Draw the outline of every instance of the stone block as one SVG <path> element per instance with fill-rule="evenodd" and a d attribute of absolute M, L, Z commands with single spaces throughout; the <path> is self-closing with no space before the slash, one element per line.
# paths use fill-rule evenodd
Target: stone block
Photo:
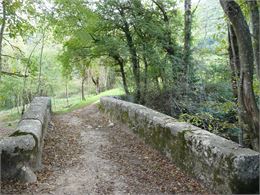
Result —
<path fill-rule="evenodd" d="M 259 153 L 250 149 L 240 147 L 240 145 L 236 143 L 187 123 L 183 122 L 179 122 L 175 119 L 166 115 L 140 105 L 124 101 L 109 97 L 102 97 L 100 101 L 101 107 L 112 117 L 122 122 L 126 123 L 149 144 L 163 153 L 180 167 L 203 182 L 215 192 L 224 194 L 241 193 L 259 193 Z"/>
<path fill-rule="evenodd" d="M 50 118 L 51 112 L 51 99 L 47 97 L 36 97 L 31 103 L 29 107 L 24 114 L 21 121 L 20 121 L 16 130 L 10 137 L 5 137 L 0 140 L 1 164 L 1 179 L 19 179 L 23 181 L 30 182 L 35 182 L 36 177 L 32 171 L 37 170 L 41 168 L 42 152 L 43 147 L 44 143 L 44 136 L 46 132 Z"/>
<path fill-rule="evenodd" d="M 18 136 L 16 135 L 30 134 L 34 136 L 37 146 L 35 150 L 34 154 L 30 163 L 32 167 L 33 170 L 37 170 L 41 168 L 42 155 L 43 139 L 43 131 L 41 122 L 38 120 L 34 120 L 30 119 L 28 120 L 24 120 L 20 121 L 16 130 L 13 134 L 13 135 Z"/>
<path fill-rule="evenodd" d="M 19 174 L 20 170 L 25 164 L 29 164 L 35 151 L 36 145 L 35 138 L 31 135 L 20 135 L 22 136 L 10 137 L 6 137 L 0 140 L 1 160 L 1 178 L 4 179 L 10 179 L 14 178 Z"/>
<path fill-rule="evenodd" d="M 20 170 L 18 177 L 20 181 L 27 183 L 35 183 L 37 181 L 37 177 L 34 173 L 30 168 L 31 167 L 23 166 Z"/>

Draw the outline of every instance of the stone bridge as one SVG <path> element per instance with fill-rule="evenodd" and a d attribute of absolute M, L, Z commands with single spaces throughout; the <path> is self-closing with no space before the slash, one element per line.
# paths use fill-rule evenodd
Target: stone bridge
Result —
<path fill-rule="evenodd" d="M 54 154 L 52 166 L 54 174 L 59 166 L 63 174 L 59 173 L 55 181 L 50 181 L 54 185 L 50 193 L 59 194 L 68 193 L 72 194 L 97 193 L 116 193 L 123 194 L 127 192 L 138 193 L 155 193 L 170 192 L 159 190 L 163 187 L 179 184 L 179 187 L 173 187 L 171 193 L 205 193 L 204 189 L 209 189 L 208 193 L 222 193 L 226 194 L 237 193 L 259 193 L 259 153 L 249 149 L 240 147 L 240 145 L 194 126 L 184 122 L 179 122 L 173 118 L 140 105 L 124 101 L 111 97 L 101 97 L 98 108 L 106 114 L 100 114 L 96 107 L 91 106 L 63 115 L 57 116 L 54 120 L 57 129 L 47 131 L 51 113 L 51 105 L 50 98 L 44 97 L 35 98 L 19 123 L 16 131 L 10 136 L 0 140 L 1 162 L 1 179 L 17 179 L 27 182 L 36 182 L 37 177 L 34 172 L 42 168 L 42 160 L 43 150 L 47 150 L 47 156 Z M 153 164 L 158 164 L 153 156 L 159 155 L 154 152 L 150 152 L 151 155 L 147 154 L 148 148 L 141 152 L 134 149 L 140 139 L 163 155 L 159 160 L 165 162 L 164 157 L 168 158 L 173 165 L 160 164 L 163 173 L 154 170 Z M 196 188 L 192 187 L 192 191 L 187 190 L 194 184 L 193 180 L 188 179 L 185 174 L 195 178 L 203 184 L 205 188 Z M 72 162 L 71 167 L 62 167 L 59 160 L 70 155 L 71 159 L 65 159 Z M 141 182 L 143 177 L 149 177 L 146 182 L 131 183 L 136 180 Z M 47 134 L 52 134 L 47 140 L 44 147 L 44 139 Z M 100 191 L 105 182 L 108 186 L 105 191 Z M 161 182 L 159 178 L 153 175 L 158 175 L 166 180 Z M 61 150 L 65 152 L 60 155 L 54 152 Z M 132 132 L 136 133 L 139 138 L 133 138 Z M 139 176 L 143 169 L 146 176 Z M 152 185 L 148 191 L 144 190 L 148 185 Z M 48 147 L 49 141 L 55 146 Z M 181 173 L 175 165 L 186 173 Z M 121 126 L 126 123 L 130 128 Z M 128 178 L 126 183 L 121 177 Z M 178 188 L 186 188 L 183 192 Z M 144 145 L 137 148 L 147 148 Z M 57 141 L 52 141 L 54 136 Z M 76 134 L 77 138 L 71 138 Z M 115 180 L 112 186 L 111 180 Z M 74 166 L 75 160 L 78 165 Z M 106 118 L 107 114 L 111 119 Z M 127 133 L 121 130 L 126 129 Z M 135 188 L 131 191 L 130 187 Z"/>

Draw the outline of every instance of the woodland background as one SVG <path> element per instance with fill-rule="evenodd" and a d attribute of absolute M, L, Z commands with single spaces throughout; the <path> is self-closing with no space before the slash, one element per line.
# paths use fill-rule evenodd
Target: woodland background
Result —
<path fill-rule="evenodd" d="M 0 110 L 0 120 L 8 122 L 4 125 L 11 126 L 15 124 L 33 97 L 38 96 L 52 96 L 55 112 L 67 112 L 95 101 L 102 95 L 122 95 L 123 99 L 142 104 L 232 140 L 248 147 L 259 150 L 259 97 L 260 93 L 259 78 L 259 2 L 255 0 L 248 1 L 242 0 L 231 1 L 219 0 L 107 0 L 92 1 L 82 0 L 2 0 L 0 7 Z"/>

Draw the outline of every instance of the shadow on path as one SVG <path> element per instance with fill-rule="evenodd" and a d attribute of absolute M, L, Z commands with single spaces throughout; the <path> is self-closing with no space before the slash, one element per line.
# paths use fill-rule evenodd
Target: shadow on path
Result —
<path fill-rule="evenodd" d="M 43 161 L 43 166 L 42 170 L 37 172 L 38 182 L 34 184 L 21 184 L 13 181 L 1 183 L 1 190 L 2 194 L 10 193 L 17 194 L 73 194 L 77 195 L 82 194 L 125 194 L 129 193 L 134 194 L 170 194 L 177 193 L 208 194 L 208 190 L 198 182 L 185 174 L 181 171 L 165 157 L 155 150 L 146 145 L 124 125 L 111 123 L 107 117 L 99 111 L 95 104 L 66 114 L 54 116 L 49 128 L 45 141 Z"/>

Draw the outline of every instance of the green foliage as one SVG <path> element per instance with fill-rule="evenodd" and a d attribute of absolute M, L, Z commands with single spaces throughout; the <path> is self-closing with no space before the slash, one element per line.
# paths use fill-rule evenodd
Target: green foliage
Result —
<path fill-rule="evenodd" d="M 101 91 L 116 86 L 122 86 L 123 75 L 125 75 L 125 84 L 130 92 L 128 99 L 133 100 L 139 89 L 141 93 L 139 102 L 146 105 L 218 134 L 234 139 L 238 132 L 237 123 L 237 112 L 231 87 L 231 72 L 227 50 L 228 46 L 226 21 L 218 1 L 210 1 L 202 0 L 192 16 L 192 29 L 191 58 L 189 66 L 189 78 L 184 78 L 186 74 L 184 66 L 183 54 L 184 34 L 184 23 L 182 6 L 184 2 L 175 0 L 152 1 L 132 0 L 102 0 L 98 1 L 74 0 L 54 0 L 47 6 L 41 1 L 26 0 L 26 1 L 13 0 L 7 1 L 7 12 L 8 18 L 6 28 L 6 37 L 11 44 L 19 46 L 15 49 L 6 42 L 4 46 L 4 54 L 12 56 L 3 58 L 4 69 L 12 73 L 21 73 L 29 76 L 25 78 L 10 78 L 3 76 L 0 87 L 0 108 L 4 109 L 16 106 L 20 109 L 21 101 L 28 102 L 36 95 L 40 69 L 40 54 L 42 39 L 42 32 L 46 32 L 46 39 L 43 52 L 41 83 L 42 95 L 53 96 L 54 110 L 58 112 L 67 112 L 96 101 L 100 96 L 88 96 L 96 92 L 96 86 L 92 80 L 99 79 Z M 245 2 L 239 1 L 245 14 L 249 20 L 248 8 Z M 87 101 L 80 101 L 80 91 L 86 92 Z M 260 96 L 259 82 L 254 82 L 256 95 Z M 190 86 L 185 85 L 188 79 Z M 109 81 L 114 84 L 108 86 Z M 85 82 L 87 87 L 81 86 Z M 196 5 L 191 5 L 193 10 Z"/>
<path fill-rule="evenodd" d="M 188 122 L 194 125 L 202 128 L 211 132 L 218 133 L 216 134 L 222 133 L 228 130 L 236 127 L 233 123 L 229 123 L 226 121 L 221 121 L 221 119 L 215 117 L 211 114 L 206 112 L 202 113 L 196 113 L 195 115 L 185 114 L 180 115 L 180 120 L 183 121 Z"/>
<path fill-rule="evenodd" d="M 11 108 L 18 104 L 19 100 L 19 96 L 21 95 L 21 90 L 22 82 L 18 82 L 20 81 L 16 78 L 3 78 L 1 82 L 0 89 L 1 93 L 0 94 L 0 108 Z"/>
<path fill-rule="evenodd" d="M 231 139 L 235 141 L 238 141 L 238 137 L 240 131 L 238 127 L 238 120 L 236 116 L 237 114 L 236 106 L 233 102 L 229 101 L 221 103 L 219 103 L 211 101 L 208 101 L 203 104 L 202 103 L 196 107 L 200 107 L 200 109 L 196 109 L 196 113 L 188 113 L 180 114 L 179 119 L 182 121 L 188 122 L 194 125 L 202 128 L 209 131 L 223 136 L 229 139 Z"/>
<path fill-rule="evenodd" d="M 36 11 L 34 5 L 35 5 L 34 1 L 30 0 L 22 1 L 16 0 L 13 0 L 9 1 L 5 1 L 6 11 L 6 31 L 7 31 L 10 38 L 14 38 L 18 35 L 23 36 L 28 34 L 26 33 L 30 33 L 35 30 L 34 29 L 33 25 L 29 22 L 31 18 L 32 18 Z"/>

